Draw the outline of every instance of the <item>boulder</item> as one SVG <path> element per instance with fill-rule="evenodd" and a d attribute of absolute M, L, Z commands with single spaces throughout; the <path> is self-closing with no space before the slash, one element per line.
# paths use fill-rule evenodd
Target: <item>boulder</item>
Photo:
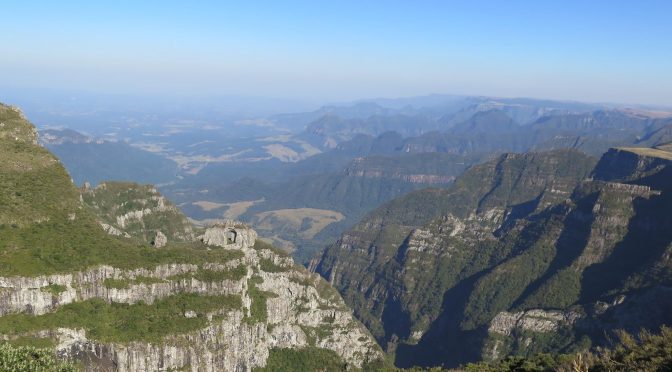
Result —
<path fill-rule="evenodd" d="M 168 242 L 167 238 L 161 231 L 157 231 L 154 239 L 153 242 L 152 242 L 155 248 L 159 248 L 164 247 L 167 243 Z"/>

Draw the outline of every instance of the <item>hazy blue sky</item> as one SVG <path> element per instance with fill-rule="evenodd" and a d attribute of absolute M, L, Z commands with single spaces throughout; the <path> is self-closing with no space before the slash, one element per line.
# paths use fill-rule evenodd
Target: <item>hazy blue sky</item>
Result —
<path fill-rule="evenodd" d="M 341 100 L 380 96 L 389 97 L 441 93 L 542 97 L 597 101 L 672 104 L 672 0 L 495 1 L 434 1 L 412 0 L 402 1 L 344 0 L 322 1 L 49 1 L 2 1 L 0 64 L 0 87 L 67 88 L 110 93 L 137 93 L 193 95 L 230 94 L 324 100 Z"/>

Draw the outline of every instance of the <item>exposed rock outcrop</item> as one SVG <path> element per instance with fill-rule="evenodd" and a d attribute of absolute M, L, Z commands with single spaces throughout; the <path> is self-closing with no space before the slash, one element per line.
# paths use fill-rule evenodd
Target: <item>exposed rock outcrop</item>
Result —
<path fill-rule="evenodd" d="M 514 330 L 528 331 L 542 333 L 554 332 L 558 330 L 561 325 L 572 325 L 582 316 L 580 313 L 535 309 L 536 310 L 521 311 L 513 313 L 507 312 L 500 312 L 490 323 L 488 330 L 490 332 L 510 337 Z"/>
<path fill-rule="evenodd" d="M 126 238 L 131 238 L 131 236 L 127 233 L 120 230 L 115 227 L 108 224 L 104 223 L 101 222 L 100 224 L 104 231 L 109 234 L 115 236 L 122 236 Z"/>
<path fill-rule="evenodd" d="M 593 178 L 601 180 L 608 180 L 612 182 L 628 183 L 632 183 L 649 186 L 658 189 L 669 188 L 672 184 L 672 167 L 668 166 L 672 163 L 672 153 L 663 150 L 651 148 L 613 148 L 608 151 L 600 160 L 593 173 Z"/>
<path fill-rule="evenodd" d="M 235 249 L 244 250 L 254 246 L 257 236 L 256 232 L 240 222 L 230 220 L 208 227 L 203 235 L 197 238 L 207 245 L 226 248 L 227 249 Z"/>
<path fill-rule="evenodd" d="M 87 370 L 112 370 L 129 371 L 185 368 L 194 371 L 247 371 L 257 366 L 264 366 L 271 348 L 298 348 L 312 346 L 333 350 L 351 366 L 361 366 L 364 362 L 382 357 L 381 351 L 366 329 L 354 319 L 338 294 L 317 276 L 295 266 L 291 258 L 262 247 L 246 246 L 254 242 L 255 234 L 253 230 L 235 225 L 241 239 L 236 246 L 243 254 L 242 258 L 232 259 L 223 265 L 206 264 L 201 267 L 191 264 L 162 265 L 152 269 L 120 270 L 106 265 L 79 273 L 33 277 L 0 277 L 0 316 L 19 312 L 37 315 L 50 313 L 66 304 L 100 297 L 109 303 L 152 303 L 157 300 L 181 293 L 197 293 L 205 295 L 239 295 L 244 299 L 242 308 L 222 314 L 218 318 L 208 315 L 211 320 L 206 328 L 181 335 L 170 336 L 159 343 L 133 342 L 123 344 L 101 342 L 89 337 L 84 330 L 62 328 L 37 332 L 43 337 L 48 336 L 58 339 L 57 352 L 64 357 L 84 361 Z M 260 299 L 249 294 L 252 285 L 270 295 L 266 300 L 267 321 L 251 323 L 243 319 L 248 317 L 251 303 Z M 237 279 L 228 279 L 220 281 L 205 281 L 197 279 L 198 269 L 221 271 L 236 269 L 242 265 L 247 268 L 247 274 Z M 128 281 L 127 288 L 109 287 L 109 279 Z M 0 335 L 0 338 L 10 339 L 26 335 Z M 149 284 L 141 281 L 144 277 L 155 279 Z M 253 276 L 257 278 L 254 285 L 249 283 Z M 51 290 L 55 286 L 63 289 L 59 292 Z M 195 316 L 186 310 L 185 317 Z"/>
<path fill-rule="evenodd" d="M 167 238 L 161 231 L 157 231 L 155 237 L 152 242 L 155 248 L 159 248 L 164 247 L 167 243 L 168 242 Z"/>

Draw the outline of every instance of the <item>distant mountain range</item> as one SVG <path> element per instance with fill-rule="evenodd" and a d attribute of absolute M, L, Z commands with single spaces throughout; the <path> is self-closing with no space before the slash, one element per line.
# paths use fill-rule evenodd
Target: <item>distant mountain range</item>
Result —
<path fill-rule="evenodd" d="M 40 133 L 45 145 L 62 159 L 77 184 L 117 179 L 159 184 L 162 191 L 177 203 L 192 219 L 200 221 L 236 217 L 253 224 L 263 219 L 262 235 L 293 251 L 297 258 L 305 262 L 368 212 L 383 203 L 413 190 L 428 187 L 445 187 L 469 167 L 507 152 L 542 151 L 556 149 L 576 149 L 597 157 L 613 146 L 651 146 L 669 141 L 672 113 L 645 108 L 525 99 L 512 99 L 435 95 L 395 100 L 369 100 L 342 105 L 332 105 L 310 112 L 274 115 L 260 118 L 238 118 L 226 124 L 222 122 L 210 124 L 202 113 L 197 121 L 182 120 L 161 122 L 154 119 L 129 117 L 130 129 L 116 129 L 117 135 L 87 136 L 71 131 L 44 130 Z M 243 128 L 258 128 L 261 132 L 239 130 Z M 337 216 L 329 221 L 317 216 Z M 140 125 L 145 119 L 152 125 Z M 276 135 L 253 135 L 268 132 Z"/>
<path fill-rule="evenodd" d="M 39 141 L 59 155 L 61 162 L 38 143 L 38 134 L 18 109 L 0 105 L 1 180 L 0 269 L 5 290 L 0 291 L 0 337 L 9 342 L 58 349 L 60 355 L 94 369 L 117 364 L 129 369 L 185 368 L 195 363 L 207 370 L 290 369 L 294 368 L 388 370 L 392 368 L 455 367 L 477 361 L 466 370 L 543 370 L 588 366 L 642 369 L 667 363 L 672 310 L 672 115 L 648 108 L 478 97 L 434 96 L 395 101 L 372 100 L 345 106 L 329 106 L 313 112 L 244 119 L 240 125 L 267 126 L 282 134 L 246 137 L 217 125 L 200 128 L 194 122 L 131 128 L 127 137 L 83 134 L 73 130 L 42 130 Z M 164 182 L 159 188 L 130 182 L 100 182 L 106 177 L 135 180 L 153 176 Z M 662 333 L 634 340 L 620 331 L 636 333 L 642 330 Z M 308 265 L 308 271 L 267 242 L 283 248 Z M 611 346 L 616 338 L 623 343 L 607 353 L 596 348 Z M 71 171 L 79 190 L 70 182 L 63 166 Z"/>

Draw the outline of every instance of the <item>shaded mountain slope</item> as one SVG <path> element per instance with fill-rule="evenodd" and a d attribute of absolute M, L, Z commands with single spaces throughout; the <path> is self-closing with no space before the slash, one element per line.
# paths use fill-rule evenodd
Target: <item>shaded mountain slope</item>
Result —
<path fill-rule="evenodd" d="M 506 171 L 481 174 L 460 200 L 465 209 L 451 208 L 441 211 L 439 217 L 415 226 L 394 229 L 392 223 L 377 224 L 373 214 L 326 251 L 315 269 L 332 281 L 380 341 L 386 343 L 389 352 L 395 352 L 398 365 L 454 365 L 483 358 L 496 359 L 511 353 L 570 352 L 605 343 L 620 327 L 636 332 L 640 327 L 655 329 L 670 322 L 670 308 L 672 220 L 669 215 L 672 187 L 672 155 L 661 150 L 637 148 L 612 149 L 604 155 L 586 181 L 579 182 L 587 173 L 589 162 L 569 182 L 553 184 L 541 193 L 534 188 L 558 177 L 542 172 L 528 182 L 507 182 Z M 459 178 L 451 189 L 433 196 L 437 204 L 463 181 Z M 378 215 L 394 215 L 389 206 L 400 205 L 397 199 L 378 211 Z M 482 192 L 493 182 L 500 190 Z M 463 175 L 467 178 L 477 166 Z"/>
<path fill-rule="evenodd" d="M 474 166 L 466 172 L 447 190 L 423 190 L 414 192 L 388 203 L 370 214 L 337 242 L 326 250 L 315 269 L 335 285 L 354 308 L 358 315 L 379 339 L 389 341 L 395 333 L 399 337 L 409 337 L 412 328 L 423 329 L 437 315 L 439 306 L 435 304 L 422 305 L 421 302 L 433 302 L 440 298 L 434 293 L 447 285 L 436 279 L 434 270 L 442 271 L 445 266 L 440 261 L 423 262 L 431 266 L 418 267 L 425 283 L 422 290 L 404 291 L 398 272 L 406 261 L 413 262 L 409 257 L 408 244 L 421 227 L 442 216 L 448 216 L 444 223 L 464 221 L 473 224 L 481 222 L 487 226 L 508 223 L 565 198 L 577 182 L 588 174 L 594 162 L 589 157 L 573 151 L 559 151 L 550 153 L 508 154 L 481 165 Z M 385 328 L 385 313 L 388 301 L 401 301 L 398 315 L 408 317 L 403 336 Z M 462 224 L 462 230 L 479 233 Z M 401 324 L 393 320 L 396 316 L 391 316 L 390 321 Z"/>

